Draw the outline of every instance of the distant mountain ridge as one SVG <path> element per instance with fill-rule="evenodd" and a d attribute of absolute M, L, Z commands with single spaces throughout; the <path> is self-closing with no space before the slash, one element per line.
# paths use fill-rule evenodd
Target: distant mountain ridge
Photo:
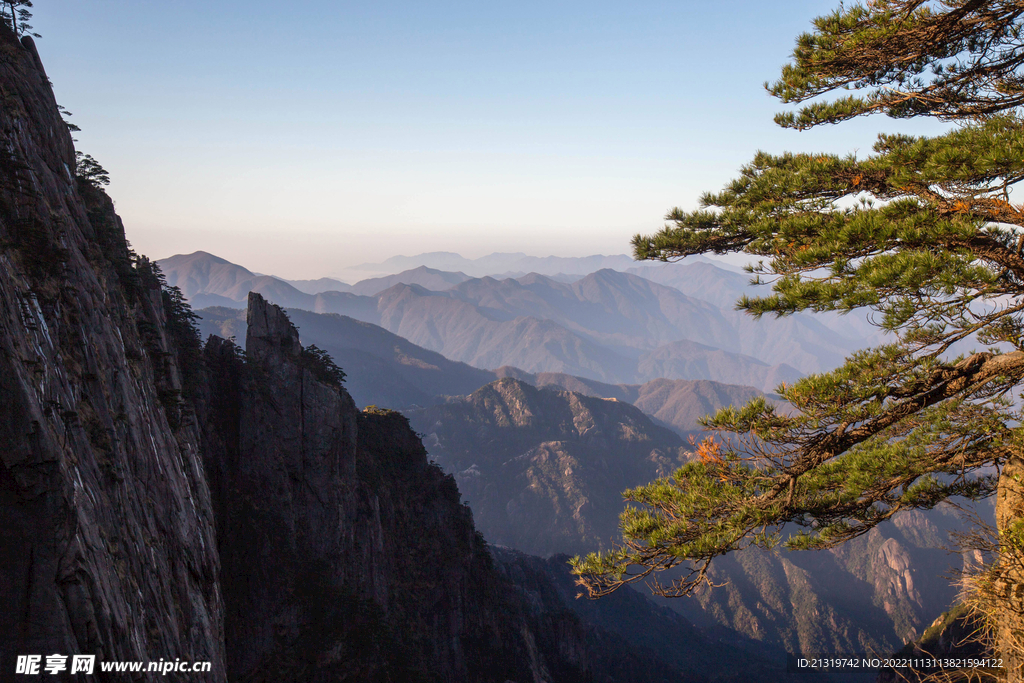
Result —
<path fill-rule="evenodd" d="M 372 296 L 398 283 L 416 284 L 441 291 L 471 278 L 463 273 L 445 272 L 422 266 L 394 275 L 364 279 L 352 285 L 330 278 L 311 280 L 291 280 L 271 275 L 261 275 L 202 250 L 191 254 L 174 256 L 157 261 L 169 285 L 178 287 L 194 306 L 219 305 L 243 308 L 250 290 L 280 301 L 281 305 L 310 307 L 318 295 L 341 292 L 365 296 Z"/>
<path fill-rule="evenodd" d="M 636 405 L 660 425 L 685 435 L 700 429 L 698 419 L 730 404 L 739 405 L 760 394 L 757 389 L 705 380 L 677 380 L 657 379 L 643 384 L 615 385 L 561 373 L 531 373 L 509 366 L 488 371 L 450 360 L 440 354 L 420 347 L 380 327 L 345 316 L 288 309 L 288 315 L 299 330 L 303 343 L 315 345 L 327 351 L 347 374 L 346 387 L 358 406 L 370 405 L 399 410 L 445 402 L 448 397 L 466 395 L 497 379 L 510 377 L 540 388 L 564 389 L 599 398 L 612 398 Z M 244 338 L 245 312 L 222 307 L 197 310 L 201 334 L 205 338 L 212 334 L 224 338 Z"/>
<path fill-rule="evenodd" d="M 807 316 L 758 321 L 632 274 L 604 268 L 568 284 L 535 273 L 515 279 L 475 278 L 421 268 L 392 277 L 357 283 L 352 290 L 369 291 L 397 282 L 370 297 L 353 291 L 307 294 L 276 278 L 260 275 L 208 255 L 191 255 L 160 262 L 170 284 L 177 284 L 196 307 L 217 306 L 241 307 L 241 298 L 251 289 L 287 308 L 346 315 L 379 326 L 450 359 L 485 369 L 511 365 L 529 372 L 559 372 L 613 384 L 638 384 L 655 379 L 707 379 L 772 391 L 782 381 L 791 382 L 804 373 L 830 368 L 861 343 L 832 332 Z"/>
<path fill-rule="evenodd" d="M 366 271 L 395 273 L 423 266 L 444 270 L 458 270 L 475 277 L 511 272 L 535 272 L 548 275 L 565 274 L 587 274 L 603 268 L 624 269 L 637 264 L 632 258 L 624 254 L 614 255 L 595 255 L 582 257 L 532 256 L 522 253 L 496 253 L 473 259 L 467 258 L 452 252 L 433 252 L 411 256 L 394 256 L 378 263 L 365 263 L 349 268 L 348 272 Z"/>

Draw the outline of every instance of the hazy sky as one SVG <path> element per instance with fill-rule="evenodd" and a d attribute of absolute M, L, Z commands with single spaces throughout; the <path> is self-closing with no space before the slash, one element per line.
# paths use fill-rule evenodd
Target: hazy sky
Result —
<path fill-rule="evenodd" d="M 820 0 L 707 2 L 557 2 L 259 2 L 112 0 L 36 0 L 34 23 L 40 52 L 60 103 L 74 114 L 79 149 L 95 156 L 111 173 L 110 190 L 136 251 L 157 258 L 204 249 L 256 270 L 291 277 L 327 276 L 355 263 L 429 251 L 457 251 L 470 258 L 499 250 L 568 256 L 628 252 L 631 234 L 656 230 L 671 206 L 693 207 L 701 191 L 719 189 L 756 150 L 869 151 L 877 130 L 937 132 L 937 124 L 871 119 L 801 134 L 776 128 L 770 119 L 781 107 L 761 87 L 788 60 L 796 35 L 836 4 Z"/>

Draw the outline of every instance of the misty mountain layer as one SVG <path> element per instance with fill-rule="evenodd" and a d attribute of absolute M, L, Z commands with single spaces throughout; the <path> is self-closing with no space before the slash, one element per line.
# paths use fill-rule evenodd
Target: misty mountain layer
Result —
<path fill-rule="evenodd" d="M 177 284 L 196 306 L 212 305 L 239 308 L 247 291 L 256 291 L 285 308 L 346 315 L 382 327 L 422 347 L 482 369 L 511 365 L 529 372 L 560 372 L 610 383 L 641 383 L 654 379 L 703 379 L 754 386 L 769 392 L 781 382 L 837 365 L 844 355 L 864 344 L 864 336 L 845 337 L 805 315 L 770 321 L 755 321 L 741 314 L 634 275 L 605 269 L 568 283 L 533 274 L 514 279 L 475 278 L 462 280 L 459 274 L 430 273 L 423 269 L 395 275 L 399 282 L 371 296 L 333 290 L 309 295 L 278 279 L 258 275 L 205 254 L 162 260 L 170 284 Z M 736 274 L 709 266 L 730 282 Z M 434 291 L 421 282 L 445 289 Z"/>

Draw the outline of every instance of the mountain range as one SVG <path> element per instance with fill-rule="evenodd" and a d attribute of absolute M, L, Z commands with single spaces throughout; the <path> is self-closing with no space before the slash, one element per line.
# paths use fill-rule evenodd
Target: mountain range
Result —
<path fill-rule="evenodd" d="M 642 383 L 655 379 L 708 379 L 771 391 L 782 381 L 790 382 L 806 373 L 824 370 L 839 363 L 844 355 L 866 343 L 864 337 L 844 337 L 808 316 L 792 316 L 779 320 L 754 322 L 746 316 L 632 274 L 603 269 L 568 283 L 535 274 L 499 280 L 489 277 L 463 279 L 462 274 L 445 274 L 423 268 L 352 286 L 367 291 L 391 285 L 373 295 L 333 291 L 308 294 L 279 279 L 260 275 L 204 253 L 158 261 L 170 285 L 177 285 L 198 309 L 205 304 L 239 308 L 247 291 L 256 291 L 287 308 L 345 315 L 380 326 L 420 346 L 485 370 L 510 365 L 531 372 L 559 372 L 610 383 Z M 737 274 L 709 265 L 720 280 L 731 282 Z M 702 280 L 714 284 L 709 275 Z"/>
<path fill-rule="evenodd" d="M 759 393 L 757 389 L 707 380 L 654 379 L 636 384 L 614 383 L 562 372 L 531 372 L 509 365 L 490 370 L 452 360 L 372 323 L 344 315 L 288 309 L 304 343 L 324 348 L 349 375 L 345 384 L 358 403 L 403 409 L 425 439 L 432 458 L 453 474 L 484 535 L 492 542 L 534 553 L 584 552 L 613 542 L 623 489 L 666 475 L 688 457 L 685 437 L 699 431 L 698 419 L 725 405 L 742 403 Z M 848 546 L 846 559 L 750 553 L 718 563 L 715 581 L 728 587 L 668 605 L 705 629 L 723 628 L 775 647 L 806 651 L 886 651 L 917 635 L 954 597 L 936 564 L 940 560 L 926 543 L 914 543 L 895 528 Z M 476 315 L 495 323 L 535 306 L 566 324 L 587 330 L 587 318 L 565 302 L 594 299 L 604 311 L 617 299 L 592 292 L 632 293 L 625 301 L 643 301 L 643 294 L 665 289 L 641 279 L 638 287 L 623 287 L 633 276 L 608 271 L 566 284 L 535 276 L 516 279 L 470 278 L 450 287 L 442 298 L 424 287 L 399 283 L 369 299 L 392 304 L 382 310 L 394 312 L 423 298 L 440 309 L 425 307 L 427 313 L 472 305 Z M 696 351 L 705 363 L 700 373 L 754 373 L 762 387 L 779 368 L 696 342 L 681 340 L 666 345 L 676 356 L 641 355 L 647 363 L 687 362 L 685 353 Z M 225 307 L 200 310 L 202 332 L 232 337 L 245 329 L 242 311 Z M 650 314 L 652 306 L 638 319 L 645 324 L 606 322 L 600 330 L 607 334 L 634 324 L 641 334 L 658 335 L 661 319 Z M 834 585 L 858 586 L 858 599 L 847 601 Z M 922 517 L 914 522 L 929 534 L 937 536 L 934 520 Z M 696 311 L 716 315 L 713 305 L 695 299 Z M 828 627 L 821 626 L 815 615 L 826 615 Z"/>
<path fill-rule="evenodd" d="M 581 553 L 607 546 L 617 536 L 623 489 L 664 477 L 693 455 L 680 435 L 658 428 L 646 414 L 622 401 L 592 398 L 576 392 L 537 388 L 507 377 L 462 398 L 408 412 L 411 426 L 422 435 L 430 456 L 455 477 L 481 531 L 494 542 L 543 556 L 558 552 Z M 918 635 L 952 602 L 956 592 L 944 575 L 959 565 L 959 559 L 941 549 L 950 531 L 963 528 L 954 510 L 904 513 L 894 522 L 831 551 L 772 552 L 750 549 L 716 560 L 710 580 L 717 587 L 703 589 L 691 598 L 664 602 L 704 628 L 724 627 L 792 652 L 889 652 Z"/>
<path fill-rule="evenodd" d="M 358 405 L 374 405 L 384 408 L 403 410 L 445 402 L 454 396 L 469 394 L 494 380 L 509 377 L 540 388 L 564 389 L 599 398 L 611 398 L 635 405 L 660 424 L 684 436 L 699 430 L 698 420 L 724 406 L 741 404 L 762 393 L 753 387 L 703 380 L 677 380 L 657 379 L 641 384 L 609 384 L 562 373 L 530 373 L 509 365 L 492 371 L 449 360 L 440 354 L 418 346 L 378 326 L 341 315 L 313 313 L 299 309 L 287 309 L 289 317 L 299 330 L 303 342 L 324 349 L 346 373 L 346 387 Z M 245 312 L 223 307 L 198 310 L 200 331 L 203 337 L 242 338 L 246 329 Z"/>
<path fill-rule="evenodd" d="M 632 258 L 624 254 L 614 255 L 595 255 L 582 257 L 532 256 L 522 253 L 494 253 L 473 259 L 451 252 L 433 252 L 411 256 L 394 256 L 377 263 L 365 263 L 347 268 L 345 272 L 351 274 L 363 272 L 387 274 L 395 274 L 422 266 L 448 271 L 461 271 L 474 277 L 534 273 L 550 276 L 569 275 L 584 275 L 604 268 L 625 269 L 636 265 Z"/>

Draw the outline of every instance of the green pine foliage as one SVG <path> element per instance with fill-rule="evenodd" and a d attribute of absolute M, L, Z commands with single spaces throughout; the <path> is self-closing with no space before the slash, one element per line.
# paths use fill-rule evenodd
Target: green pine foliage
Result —
<path fill-rule="evenodd" d="M 875 112 L 898 118 L 925 115 L 956 122 L 951 132 L 931 138 L 881 134 L 869 156 L 759 153 L 721 193 L 703 195 L 697 211 L 671 210 L 664 230 L 632 239 L 636 258 L 668 261 L 699 253 L 743 253 L 751 256 L 753 281 L 770 286 L 769 294 L 740 300 L 736 307 L 754 316 L 868 309 L 872 321 L 891 334 L 886 345 L 852 355 L 841 368 L 779 387 L 778 392 L 794 409 L 783 412 L 762 399 L 722 410 L 704 423 L 718 435 L 700 444 L 694 459 L 672 476 L 625 492 L 630 505 L 621 517 L 623 542 L 618 548 L 571 561 L 580 583 L 593 598 L 647 577 L 662 595 L 686 595 L 702 585 L 713 559 L 748 546 L 822 549 L 856 538 L 904 509 L 927 509 L 957 496 L 976 500 L 1000 491 L 1000 506 L 1018 520 L 1024 503 L 1003 493 L 1020 462 L 1024 437 L 1020 413 L 1011 406 L 1024 378 L 1024 207 L 1011 201 L 1011 191 L 1024 177 L 1024 71 L 1024 6 L 1020 2 L 875 0 L 816 19 L 814 32 L 799 37 L 792 62 L 768 90 L 784 102 L 810 103 L 778 117 L 779 124 L 801 129 Z M 675 567 L 684 571 L 668 585 L 658 584 L 656 572 Z M 1014 554 L 1009 541 L 993 546 L 996 556 Z M 1003 571 L 1001 582 L 1022 583 L 1015 569 Z M 1003 537 L 1012 540 L 1014 525 L 1000 520 Z M 954 357 L 967 343 L 978 350 Z"/>
<path fill-rule="evenodd" d="M 1022 6 L 1017 0 L 872 0 L 865 5 L 854 4 L 814 20 L 814 31 L 799 36 L 791 64 L 784 67 L 780 79 L 765 88 L 785 103 L 802 103 L 839 90 L 853 93 L 830 100 L 818 100 L 775 118 L 778 124 L 803 130 L 824 123 L 834 123 L 869 113 L 884 113 L 893 117 L 933 116 L 949 120 L 986 117 L 1024 105 L 1024 86 L 1019 71 L 1024 52 L 1021 31 Z"/>
<path fill-rule="evenodd" d="M 77 178 L 95 187 L 109 185 L 110 181 L 109 173 L 90 155 L 76 150 L 76 167 L 75 174 Z"/>
<path fill-rule="evenodd" d="M 303 348 L 300 357 L 300 363 L 314 375 L 319 381 L 337 388 L 341 388 L 346 375 L 343 371 L 333 360 L 327 352 L 312 344 Z"/>

